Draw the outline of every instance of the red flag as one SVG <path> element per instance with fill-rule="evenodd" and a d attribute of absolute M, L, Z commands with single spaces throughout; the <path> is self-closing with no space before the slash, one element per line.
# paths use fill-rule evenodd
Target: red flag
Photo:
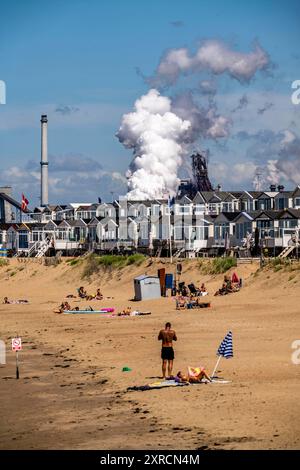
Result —
<path fill-rule="evenodd" d="M 22 195 L 22 202 L 21 207 L 22 211 L 26 211 L 27 209 L 27 205 L 28 207 L 29 202 L 25 196 L 24 195 L 23 193 Z"/>

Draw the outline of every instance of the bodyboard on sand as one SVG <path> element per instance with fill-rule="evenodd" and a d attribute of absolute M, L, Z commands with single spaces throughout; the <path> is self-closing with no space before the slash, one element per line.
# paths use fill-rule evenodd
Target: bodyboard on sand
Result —
<path fill-rule="evenodd" d="M 104 308 L 100 310 L 71 310 L 65 311 L 62 313 L 67 314 L 105 314 L 114 312 L 114 308 Z"/>

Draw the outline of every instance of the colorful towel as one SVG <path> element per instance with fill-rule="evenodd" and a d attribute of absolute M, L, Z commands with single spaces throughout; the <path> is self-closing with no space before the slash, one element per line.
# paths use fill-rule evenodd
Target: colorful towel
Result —
<path fill-rule="evenodd" d="M 165 380 L 163 381 L 159 381 L 148 384 L 141 386 L 128 387 L 126 391 L 143 391 L 155 389 L 159 389 L 168 387 L 183 386 L 190 385 L 187 383 L 181 383 L 174 380 Z"/>

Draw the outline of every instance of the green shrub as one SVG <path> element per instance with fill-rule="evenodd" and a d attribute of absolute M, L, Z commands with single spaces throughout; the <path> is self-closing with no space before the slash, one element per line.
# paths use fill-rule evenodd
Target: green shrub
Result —
<path fill-rule="evenodd" d="M 140 265 L 145 260 L 145 256 L 141 254 L 138 253 L 128 256 L 127 263 L 127 265 L 133 265 L 131 264 Z"/>
<path fill-rule="evenodd" d="M 119 255 L 105 255 L 101 256 L 93 255 L 88 256 L 86 260 L 82 276 L 83 278 L 88 277 L 95 273 L 99 272 L 101 267 L 105 269 L 123 268 L 129 265 L 139 265 L 145 260 L 145 256 L 139 253 L 127 256 Z"/>
<path fill-rule="evenodd" d="M 70 266 L 74 266 L 78 264 L 81 260 L 78 258 L 73 258 L 75 259 L 68 260 Z"/>
<path fill-rule="evenodd" d="M 0 267 L 5 266 L 7 266 L 9 263 L 7 259 L 0 258 Z"/>
<path fill-rule="evenodd" d="M 204 275 L 205 274 L 221 274 L 227 272 L 230 268 L 238 266 L 237 265 L 237 259 L 233 257 L 224 257 L 220 258 L 215 258 L 207 262 L 203 260 L 201 260 L 200 264 L 200 268 Z"/>

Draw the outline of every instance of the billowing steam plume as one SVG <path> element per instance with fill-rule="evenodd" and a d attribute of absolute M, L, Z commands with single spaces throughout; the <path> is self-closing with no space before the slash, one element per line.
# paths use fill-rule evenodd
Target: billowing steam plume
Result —
<path fill-rule="evenodd" d="M 133 149 L 134 153 L 134 158 L 127 173 L 129 189 L 128 198 L 137 200 L 161 198 L 166 193 L 174 195 L 179 181 L 177 175 L 184 153 L 184 145 L 191 123 L 187 120 L 183 120 L 171 111 L 171 100 L 167 97 L 161 96 L 157 90 L 151 89 L 147 94 L 138 99 L 135 103 L 135 111 L 123 116 L 121 126 L 117 134 L 120 141 L 125 147 Z"/>
<path fill-rule="evenodd" d="M 117 136 L 120 142 L 127 148 L 133 149 L 133 159 L 127 174 L 129 191 L 128 198 L 138 200 L 160 198 L 167 194 L 174 195 L 179 182 L 178 174 L 183 158 L 190 150 L 188 146 L 200 138 L 216 140 L 229 137 L 232 120 L 219 114 L 215 100 L 216 88 L 215 79 L 217 75 L 226 74 L 242 83 L 248 82 L 253 78 L 257 71 L 267 70 L 270 65 L 269 57 L 258 43 L 250 53 L 235 52 L 219 40 L 208 40 L 203 43 L 194 55 L 190 55 L 188 49 L 184 48 L 170 50 L 162 59 L 153 77 L 145 80 L 153 86 L 173 85 L 182 74 L 206 72 L 215 76 L 201 81 L 198 88 L 202 96 L 207 98 L 207 106 L 199 105 L 194 98 L 193 92 L 189 91 L 184 92 L 172 98 L 161 95 L 157 89 L 152 88 L 143 96 L 136 101 L 134 112 L 124 115 Z M 248 100 L 245 94 L 234 111 L 247 107 Z"/>

